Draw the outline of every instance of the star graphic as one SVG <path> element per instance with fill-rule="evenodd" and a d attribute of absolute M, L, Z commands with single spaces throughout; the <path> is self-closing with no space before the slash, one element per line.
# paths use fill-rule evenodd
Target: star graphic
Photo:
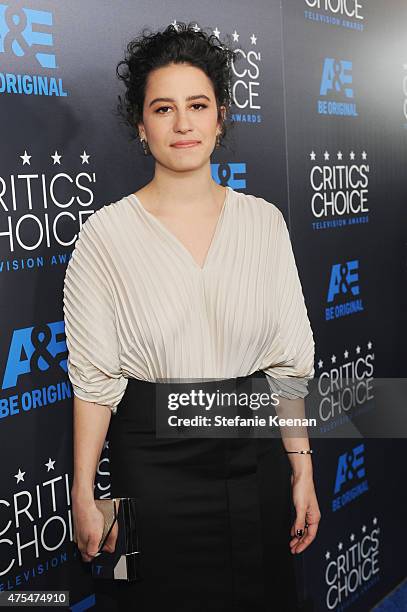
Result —
<path fill-rule="evenodd" d="M 344 358 L 347 359 L 349 354 L 348 350 L 346 349 L 344 353 Z"/>
<path fill-rule="evenodd" d="M 47 463 L 44 464 L 47 466 L 47 471 L 48 473 L 51 469 L 54 470 L 55 468 L 54 469 L 55 460 L 52 460 L 50 457 Z"/>
<path fill-rule="evenodd" d="M 342 550 L 343 546 L 343 544 L 341 541 L 338 545 L 338 550 Z"/>
<path fill-rule="evenodd" d="M 314 151 L 313 150 L 310 154 L 310 159 L 314 161 L 316 159 L 316 155 Z"/>
<path fill-rule="evenodd" d="M 256 45 L 257 39 L 257 38 L 253 33 L 250 38 L 252 44 L 255 45 Z"/>
<path fill-rule="evenodd" d="M 363 525 L 362 528 L 362 532 L 365 533 L 366 531 L 366 525 Z"/>
<path fill-rule="evenodd" d="M 109 441 L 105 440 L 103 447 L 103 450 L 108 449 L 109 449 Z"/>
<path fill-rule="evenodd" d="M 352 150 L 350 153 L 350 159 L 353 160 L 355 159 L 355 154 Z"/>
<path fill-rule="evenodd" d="M 370 351 L 372 347 L 372 343 L 370 340 L 367 344 L 367 347 Z"/>
<path fill-rule="evenodd" d="M 171 26 L 172 24 L 177 31 L 178 31 L 178 27 L 177 22 L 174 18 L 174 20 L 175 21 L 171 22 Z"/>
<path fill-rule="evenodd" d="M 233 37 L 233 41 L 236 42 L 237 42 L 239 38 L 239 34 L 236 32 L 236 28 L 232 35 Z"/>
<path fill-rule="evenodd" d="M 337 156 L 337 158 L 338 160 L 342 160 L 342 157 L 343 155 L 341 151 L 338 151 Z"/>
<path fill-rule="evenodd" d="M 89 157 L 91 157 L 87 154 L 86 153 L 85 149 L 82 155 L 80 155 L 80 156 L 82 160 L 82 164 L 86 163 L 89 164 Z"/>
<path fill-rule="evenodd" d="M 196 32 L 200 31 L 200 29 L 198 25 L 196 24 L 194 25 L 192 29 Z"/>
<path fill-rule="evenodd" d="M 361 350 L 361 347 L 358 345 L 356 348 L 356 353 L 359 354 Z"/>
<path fill-rule="evenodd" d="M 20 155 L 23 161 L 23 165 L 27 164 L 30 165 L 30 161 L 31 155 L 28 155 L 26 149 L 24 152 L 24 155 Z"/>
<path fill-rule="evenodd" d="M 20 467 L 19 470 L 17 474 L 15 474 L 15 476 L 17 479 L 17 483 L 21 481 L 24 481 L 24 476 L 26 472 L 22 472 Z"/>
<path fill-rule="evenodd" d="M 331 356 L 331 361 L 332 363 L 336 363 L 336 356 L 334 355 Z"/>
<path fill-rule="evenodd" d="M 324 154 L 324 159 L 327 160 L 329 160 L 330 155 L 329 154 L 326 150 Z"/>
<path fill-rule="evenodd" d="M 216 26 L 215 30 L 213 30 L 214 35 L 218 38 L 220 37 L 220 32 L 218 28 Z"/>
<path fill-rule="evenodd" d="M 55 152 L 51 157 L 54 161 L 54 166 L 56 163 L 61 164 L 60 160 L 62 156 L 58 154 L 58 153 L 56 150 Z"/>
<path fill-rule="evenodd" d="M 364 150 L 362 153 L 362 159 L 365 160 L 367 159 L 367 154 Z"/>
<path fill-rule="evenodd" d="M 330 553 L 328 550 L 325 555 L 325 559 L 328 560 L 330 559 Z"/>
<path fill-rule="evenodd" d="M 321 369 L 323 366 L 323 362 L 321 358 L 318 362 L 318 367 Z"/>
<path fill-rule="evenodd" d="M 355 537 L 356 536 L 352 533 L 350 537 L 350 540 L 353 541 L 354 541 Z"/>

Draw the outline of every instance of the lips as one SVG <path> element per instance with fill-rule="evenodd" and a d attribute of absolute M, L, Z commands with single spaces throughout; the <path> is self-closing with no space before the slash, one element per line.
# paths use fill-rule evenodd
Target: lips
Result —
<path fill-rule="evenodd" d="M 197 145 L 200 144 L 200 141 L 179 141 L 177 142 L 172 144 L 171 146 L 177 148 L 189 148 Z"/>

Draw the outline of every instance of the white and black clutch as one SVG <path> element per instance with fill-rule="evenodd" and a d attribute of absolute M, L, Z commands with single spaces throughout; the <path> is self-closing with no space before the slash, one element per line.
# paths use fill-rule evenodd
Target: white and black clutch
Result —
<path fill-rule="evenodd" d="M 123 580 L 130 582 L 140 579 L 140 555 L 137 525 L 136 502 L 135 498 L 123 497 L 124 498 L 95 499 L 96 506 L 103 514 L 105 521 L 102 535 L 96 555 L 90 563 L 92 576 L 96 578 Z M 118 535 L 114 552 L 101 551 L 116 521 L 118 525 Z M 75 528 L 72 541 L 77 542 Z"/>

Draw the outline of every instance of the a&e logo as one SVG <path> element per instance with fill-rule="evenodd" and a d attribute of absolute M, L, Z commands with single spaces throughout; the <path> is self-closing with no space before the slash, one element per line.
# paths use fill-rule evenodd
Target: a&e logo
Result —
<path fill-rule="evenodd" d="M 352 70 L 352 62 L 348 60 L 338 60 L 334 58 L 326 57 L 323 63 L 319 94 L 321 98 L 317 101 L 317 114 L 330 115 L 358 116 L 358 114 L 355 101 L 350 102 L 354 97 Z"/>
<path fill-rule="evenodd" d="M 325 310 L 325 320 L 330 320 L 353 314 L 365 310 L 361 298 L 353 299 L 355 297 L 360 295 L 359 276 L 358 270 L 359 266 L 359 260 L 351 260 L 349 261 L 332 265 L 328 290 L 327 301 L 328 305 Z M 346 302 L 334 305 L 331 302 L 337 302 L 341 297 L 345 297 Z"/>
<path fill-rule="evenodd" d="M 0 398 L 0 420 L 36 409 L 44 408 L 67 398 L 71 398 L 72 394 L 69 382 L 63 374 L 67 372 L 67 351 L 64 320 L 14 330 L 12 336 L 6 362 L 2 385 L 2 391 L 9 391 Z M 40 382 L 40 387 L 33 387 L 33 381 Z"/>
<path fill-rule="evenodd" d="M 366 476 L 366 470 L 364 460 L 364 455 L 365 447 L 363 443 L 354 447 L 348 451 L 340 455 L 338 459 L 334 489 L 334 498 L 332 502 L 332 510 L 336 511 L 343 507 L 357 498 L 368 490 L 368 482 Z"/>
<path fill-rule="evenodd" d="M 23 6 L 21 1 L 16 0 L 7 4 L 0 4 L 0 52 L 8 58 L 2 58 L 2 67 L 6 65 L 7 59 L 33 70 L 40 68 L 55 71 L 58 67 L 54 51 L 53 24 L 53 15 L 51 11 L 39 10 Z M 30 95 L 61 96 L 68 96 L 67 92 L 63 88 L 62 79 L 47 75 L 19 74 L 12 72 L 0 72 L 0 93 Z"/>
<path fill-rule="evenodd" d="M 12 336 L 2 384 L 3 390 L 15 387 L 20 381 L 20 377 L 53 369 L 55 376 L 59 368 L 66 372 L 66 355 L 67 351 L 63 321 L 57 321 L 44 325 L 15 329 Z"/>
<path fill-rule="evenodd" d="M 223 162 L 218 164 L 214 163 L 211 163 L 211 171 L 212 177 L 215 181 L 223 186 L 227 185 L 234 189 L 246 189 L 246 163 L 242 162 L 229 163 Z"/>
<path fill-rule="evenodd" d="M 55 54 L 51 52 L 53 47 L 52 24 L 52 13 L 48 11 L 36 10 L 19 6 L 19 2 L 14 2 L 9 5 L 4 4 L 0 4 L 0 50 L 4 53 L 11 53 L 18 57 L 27 56 L 37 62 L 41 67 L 45 68 L 56 69 L 56 59 Z"/>

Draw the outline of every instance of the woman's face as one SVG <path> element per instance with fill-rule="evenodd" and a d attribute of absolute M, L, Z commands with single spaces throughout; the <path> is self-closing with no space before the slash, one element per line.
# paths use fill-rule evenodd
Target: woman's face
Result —
<path fill-rule="evenodd" d="M 213 85 L 211 81 L 201 69 L 187 64 L 172 64 L 155 70 L 150 73 L 147 81 L 143 112 L 143 122 L 138 125 L 140 137 L 146 139 L 152 154 L 159 163 L 169 168 L 182 171 L 195 169 L 208 162 L 215 146 L 217 134 L 221 131 Z M 180 146 L 179 142 L 192 141 L 192 146 Z M 226 108 L 221 107 L 222 114 Z"/>

